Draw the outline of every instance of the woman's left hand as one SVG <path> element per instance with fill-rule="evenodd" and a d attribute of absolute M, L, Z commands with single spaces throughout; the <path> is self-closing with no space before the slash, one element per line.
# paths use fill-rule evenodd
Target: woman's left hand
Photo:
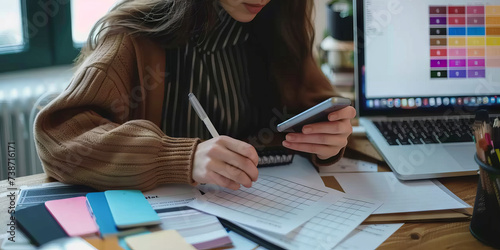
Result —
<path fill-rule="evenodd" d="M 286 139 L 283 143 L 283 146 L 293 150 L 316 154 L 319 159 L 325 160 L 338 154 L 347 144 L 347 138 L 352 132 L 352 126 L 350 122 L 356 115 L 356 110 L 350 106 L 343 109 L 333 112 L 328 115 L 328 121 L 305 125 L 302 129 L 302 133 L 290 133 L 286 135 Z"/>

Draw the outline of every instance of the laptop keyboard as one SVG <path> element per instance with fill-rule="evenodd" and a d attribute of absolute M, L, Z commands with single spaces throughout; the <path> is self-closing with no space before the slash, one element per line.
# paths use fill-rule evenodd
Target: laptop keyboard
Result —
<path fill-rule="evenodd" d="M 378 128 L 390 145 L 402 145 L 423 144 L 444 143 L 467 142 L 473 142 L 473 135 L 471 125 L 475 119 L 471 118 L 464 118 L 462 119 L 430 119 L 420 120 L 398 121 L 374 121 L 374 125 Z"/>

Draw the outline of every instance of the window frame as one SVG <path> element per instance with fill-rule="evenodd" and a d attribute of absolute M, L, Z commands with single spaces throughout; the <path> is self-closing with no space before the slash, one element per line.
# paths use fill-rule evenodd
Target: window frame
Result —
<path fill-rule="evenodd" d="M 76 48 L 73 43 L 71 23 L 71 0 L 20 0 L 23 24 L 24 47 L 19 50 L 13 50 L 0 53 L 0 73 L 5 72 L 28 69 L 60 65 L 73 63 L 79 53 L 81 48 Z"/>
<path fill-rule="evenodd" d="M 51 25 L 52 31 L 57 31 L 52 34 L 54 48 L 58 48 L 53 50 L 53 65 L 69 64 L 73 63 L 80 53 L 81 47 L 76 47 L 73 41 L 72 28 L 71 0 L 65 0 L 69 3 L 62 5 L 60 10 L 53 18 L 52 27 Z"/>
<path fill-rule="evenodd" d="M 0 72 L 3 72 L 29 68 L 42 67 L 51 65 L 51 54 L 49 49 L 50 43 L 49 31 L 50 19 L 41 9 L 37 2 L 32 0 L 20 0 L 21 4 L 21 11 L 23 23 L 23 29 L 24 45 L 21 50 L 14 50 L 11 52 L 7 52 L 0 54 Z"/>

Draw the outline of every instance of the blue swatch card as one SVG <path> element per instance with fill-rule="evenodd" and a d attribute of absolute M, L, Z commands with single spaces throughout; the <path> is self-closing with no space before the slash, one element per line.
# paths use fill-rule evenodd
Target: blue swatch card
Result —
<path fill-rule="evenodd" d="M 112 235 L 118 234 L 118 230 L 114 221 L 109 207 L 104 192 L 97 192 L 93 193 L 88 193 L 86 196 L 89 209 L 96 222 L 99 227 L 99 229 L 101 236 Z"/>

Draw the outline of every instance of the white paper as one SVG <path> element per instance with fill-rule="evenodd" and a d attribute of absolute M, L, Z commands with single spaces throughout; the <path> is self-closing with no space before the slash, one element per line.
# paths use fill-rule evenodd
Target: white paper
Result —
<path fill-rule="evenodd" d="M 373 163 L 359 160 L 349 159 L 345 157 L 341 159 L 336 163 L 328 166 L 319 167 L 320 175 L 323 176 L 331 176 L 331 173 L 354 172 L 378 172 L 378 165 Z"/>
<path fill-rule="evenodd" d="M 453 198 L 458 202 L 462 204 L 467 207 L 471 207 L 466 202 L 461 199 L 448 189 L 440 182 L 439 181 L 434 179 L 434 180 L 431 181 L 444 192 L 449 195 L 449 196 Z"/>
<path fill-rule="evenodd" d="M 243 187 L 236 191 L 212 185 L 204 185 L 203 190 L 206 194 L 190 203 L 188 205 L 194 208 L 223 218 L 228 220 L 279 234 L 286 234 L 290 232 L 313 217 L 338 200 L 340 196 L 334 194 L 335 190 L 323 187 L 313 187 L 300 180 L 289 178 L 285 179 L 268 175 L 264 175 L 260 174 L 257 182 L 250 188 Z"/>
<path fill-rule="evenodd" d="M 400 228 L 405 223 L 397 223 L 393 224 L 382 224 L 360 225 L 343 240 L 338 246 L 333 249 L 337 250 L 358 250 L 375 249 L 379 246 Z"/>
<path fill-rule="evenodd" d="M 285 236 L 259 230 L 246 226 L 241 226 L 246 230 L 278 246 L 288 249 L 331 249 L 339 243 L 351 232 L 358 226 L 376 209 L 381 205 L 381 202 L 345 194 L 334 190 L 336 195 L 341 197 L 336 203 L 331 205 L 306 223 Z"/>
<path fill-rule="evenodd" d="M 154 209 L 162 209 L 176 207 L 186 206 L 190 202 L 201 195 L 198 189 L 187 184 L 166 184 L 158 187 L 152 190 L 143 193 L 143 194 L 153 208 Z"/>
<path fill-rule="evenodd" d="M 355 136 L 366 136 L 366 128 L 362 126 L 352 126 L 353 132 L 352 130 L 352 135 Z"/>
<path fill-rule="evenodd" d="M 232 248 L 228 248 L 227 250 L 250 250 L 255 249 L 260 246 L 259 245 L 252 241 L 232 231 L 231 230 L 228 234 L 232 242 L 233 246 Z"/>
<path fill-rule="evenodd" d="M 383 202 L 382 206 L 373 213 L 375 214 L 398 213 L 408 212 L 427 211 L 466 208 L 471 207 L 462 201 L 458 201 L 455 197 L 450 196 L 430 180 L 402 181 L 398 180 L 392 172 L 380 172 L 378 173 L 339 173 L 334 175 L 336 179 L 347 194 L 352 194 L 379 200 Z"/>
<path fill-rule="evenodd" d="M 165 230 L 176 230 L 188 243 L 193 245 L 196 249 L 210 249 L 229 245 L 231 241 L 227 232 L 217 218 L 217 217 L 192 209 L 186 207 L 178 210 L 172 209 L 164 209 L 162 213 L 162 210 L 157 210 L 162 223 L 160 227 Z"/>
<path fill-rule="evenodd" d="M 48 183 L 43 183 L 36 185 L 28 185 L 30 186 L 25 185 L 18 188 L 20 189 L 31 189 L 46 188 L 50 187 L 67 186 L 72 186 L 71 184 L 67 184 L 59 182 L 46 182 Z"/>
<path fill-rule="evenodd" d="M 312 165 L 311 161 L 299 155 L 295 155 L 292 163 L 288 165 L 284 165 L 268 167 L 259 168 L 259 174 L 265 175 L 269 175 L 286 179 L 291 178 L 297 178 L 311 185 L 317 186 L 324 187 L 324 183 L 314 166 Z"/>
<path fill-rule="evenodd" d="M 31 244 L 29 240 L 19 228 L 16 228 L 15 241 L 16 242 L 9 241 L 6 237 L 3 241 L 0 249 L 7 250 L 34 250 L 38 248 L 36 246 Z"/>

